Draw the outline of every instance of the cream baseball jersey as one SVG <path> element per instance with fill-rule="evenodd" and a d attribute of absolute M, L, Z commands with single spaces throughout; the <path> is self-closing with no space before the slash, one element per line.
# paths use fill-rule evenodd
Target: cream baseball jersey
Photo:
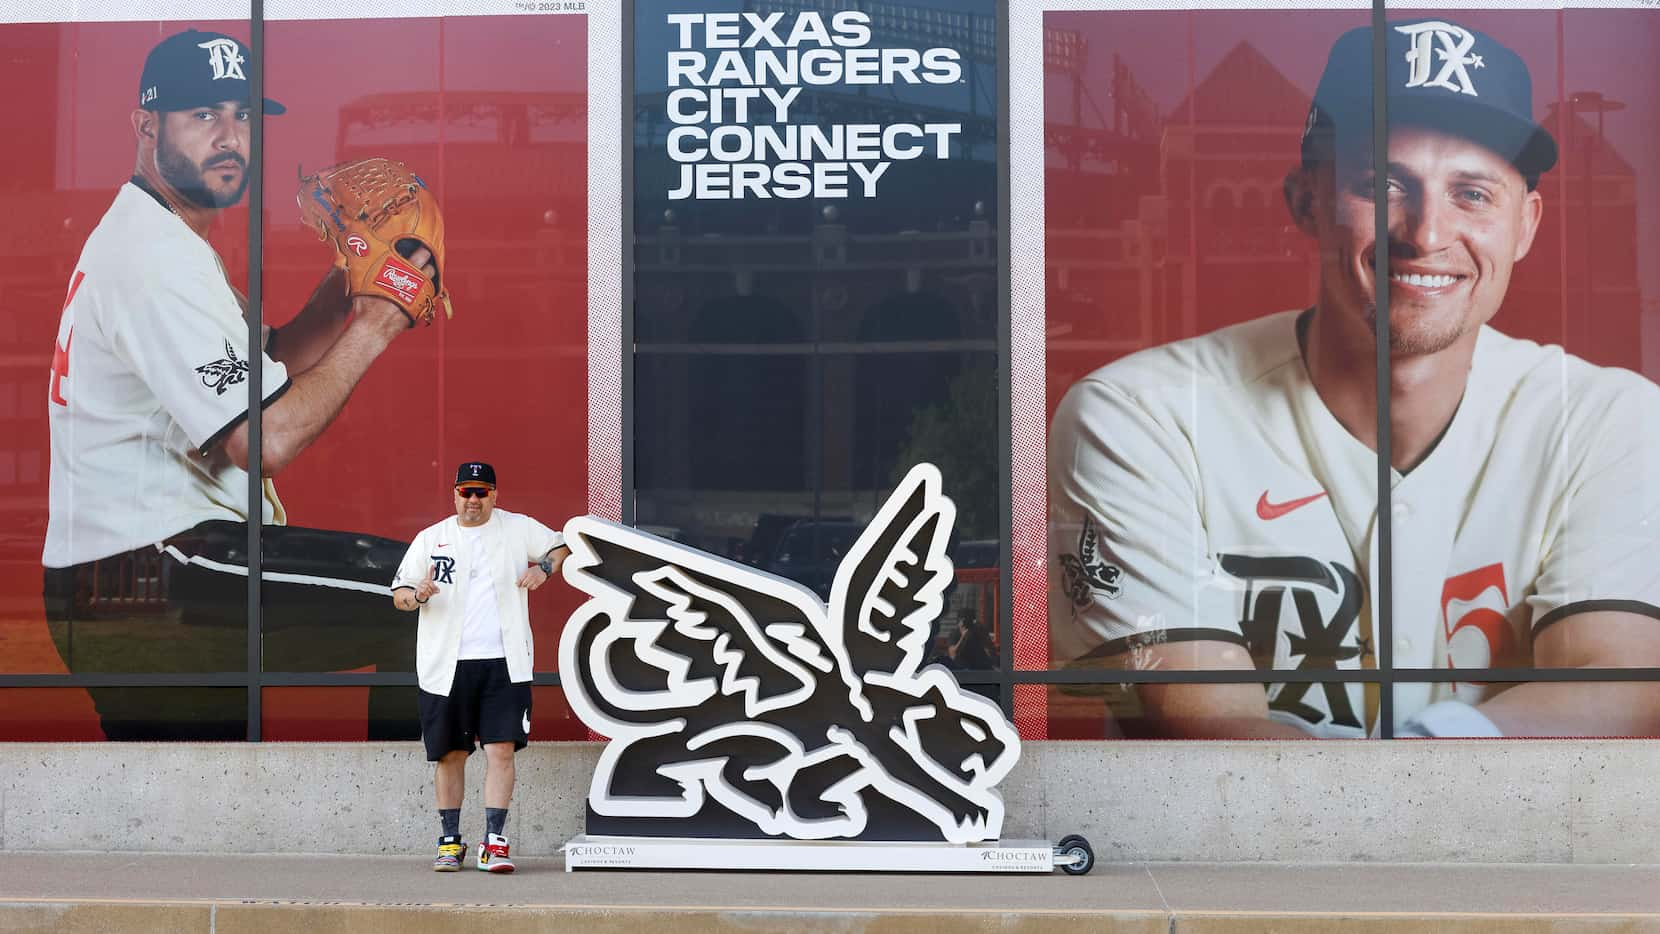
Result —
<path fill-rule="evenodd" d="M 410 544 L 391 582 L 391 590 L 414 588 L 430 573 L 438 591 L 420 609 L 417 628 L 416 665 L 419 687 L 430 694 L 449 695 L 463 642 L 470 604 L 470 587 L 476 578 L 471 574 L 476 554 L 482 554 L 489 565 L 495 593 L 494 603 L 511 682 L 531 681 L 534 658 L 533 634 L 529 622 L 529 590 L 515 586 L 528 565 L 566 543 L 562 532 L 553 530 L 532 517 L 496 507 L 485 525 L 463 532 L 455 515 L 423 529 Z M 477 551 L 470 536 L 479 536 Z"/>
<path fill-rule="evenodd" d="M 1069 389 L 1052 422 L 1049 453 L 1051 641 L 1057 662 L 1106 658 L 1148 643 L 1214 640 L 1246 646 L 1259 669 L 1311 671 L 1376 667 L 1378 650 L 1373 615 L 1379 581 L 1376 454 L 1335 421 L 1310 382 L 1298 347 L 1296 310 L 1131 355 L 1091 374 Z M 1448 429 L 1421 465 L 1392 479 L 1392 663 L 1398 668 L 1528 667 L 1534 633 L 1578 611 L 1621 610 L 1660 618 L 1660 388 L 1630 371 L 1599 368 L 1561 351 L 1482 328 L 1463 398 Z M 1375 707 L 1362 684 L 1281 683 L 1268 686 L 1270 715 L 1322 737 L 1374 734 Z M 1394 718 L 1398 725 L 1432 702 L 1452 698 L 1475 704 L 1505 685 L 1396 684 Z"/>
<path fill-rule="evenodd" d="M 89 237 L 71 277 L 57 335 L 47 395 L 51 444 L 49 519 L 43 558 L 46 567 L 66 567 L 157 542 L 209 519 L 247 520 L 247 474 L 224 455 L 219 442 L 247 416 L 248 350 L 246 319 L 211 247 L 151 195 L 128 182 Z M 284 365 L 264 357 L 261 396 L 268 405 L 290 385 Z M 260 521 L 281 524 L 286 518 L 268 480 Z"/>

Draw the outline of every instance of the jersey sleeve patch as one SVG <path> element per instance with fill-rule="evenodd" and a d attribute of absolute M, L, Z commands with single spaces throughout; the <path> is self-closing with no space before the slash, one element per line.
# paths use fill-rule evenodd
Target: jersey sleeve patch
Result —
<path fill-rule="evenodd" d="M 1099 537 L 1092 518 L 1087 513 L 1083 520 L 1076 552 L 1057 555 L 1063 570 L 1065 590 L 1075 606 L 1080 608 L 1090 605 L 1092 592 L 1101 594 L 1110 599 L 1117 599 L 1122 593 L 1123 572 L 1120 567 L 1104 560 L 1100 552 Z"/>
<path fill-rule="evenodd" d="M 240 357 L 228 340 L 224 344 L 224 356 L 196 367 L 195 372 L 200 375 L 202 385 L 222 397 L 228 390 L 246 381 L 249 369 L 248 361 Z"/>
<path fill-rule="evenodd" d="M 199 250 L 181 248 L 154 260 L 162 265 L 147 269 L 141 280 L 126 283 L 120 295 L 109 299 L 120 312 L 112 316 L 111 349 L 142 382 L 197 450 L 207 450 L 248 413 L 249 401 L 246 388 L 255 354 L 261 354 L 261 396 L 267 399 L 287 383 L 287 367 L 248 347 L 248 324 L 236 297 L 204 243 Z"/>

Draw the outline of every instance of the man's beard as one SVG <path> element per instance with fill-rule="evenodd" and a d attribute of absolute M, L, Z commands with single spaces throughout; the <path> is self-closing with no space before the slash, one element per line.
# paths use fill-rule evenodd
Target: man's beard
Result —
<path fill-rule="evenodd" d="M 1462 333 L 1456 324 L 1438 329 L 1432 329 L 1421 325 L 1410 329 L 1391 326 L 1389 335 L 1390 357 L 1399 358 L 1430 355 L 1444 350 L 1457 342 Z M 1365 319 L 1375 336 L 1378 324 L 1377 305 L 1369 303 L 1366 310 Z"/>
<path fill-rule="evenodd" d="M 240 201 L 250 180 L 245 160 L 236 153 L 223 153 L 211 158 L 201 165 L 197 165 L 168 143 L 164 124 L 158 137 L 156 160 L 158 169 L 163 179 L 183 197 L 196 206 L 217 209 L 228 207 Z M 210 168 L 227 163 L 234 164 L 242 168 L 240 181 L 233 190 L 217 193 L 206 185 L 205 177 Z"/>

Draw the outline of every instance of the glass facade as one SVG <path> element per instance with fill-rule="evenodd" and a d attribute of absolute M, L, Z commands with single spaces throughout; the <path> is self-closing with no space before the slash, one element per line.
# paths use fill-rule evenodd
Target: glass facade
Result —
<path fill-rule="evenodd" d="M 596 54 L 581 2 L 527 13 L 460 4 L 443 17 L 317 20 L 278 4 L 168 21 L 0 23 L 6 85 L 36 89 L 0 118 L 14 132 L 0 191 L 0 349 L 0 739 L 416 739 L 415 616 L 393 610 L 387 587 L 413 536 L 447 514 L 455 464 L 484 459 L 500 473 L 500 506 L 553 525 L 594 512 L 827 594 L 846 550 L 912 464 L 936 464 L 958 512 L 949 550 L 955 571 L 928 657 L 1004 707 L 1026 738 L 1657 735 L 1660 727 L 1660 340 L 1660 195 L 1643 177 L 1660 165 L 1660 19 L 1640 5 L 1552 10 L 1321 6 L 1146 10 L 1119 4 L 634 1 L 624 6 L 622 47 Z M 362 348 L 373 317 L 354 306 L 295 198 L 298 175 L 377 155 L 407 164 L 443 205 L 452 314 Z M 146 53 L 167 40 L 214 69 L 258 74 L 260 108 L 147 110 Z M 558 638 L 582 596 L 559 580 L 531 596 L 539 739 L 587 739 L 559 690 Z M 593 169 L 594 110 L 621 106 L 614 160 Z M 371 71 L 338 51 L 372 41 L 408 52 Z M 589 261 L 604 246 L 623 258 L 602 288 Z M 596 83 L 597 57 L 621 60 L 620 80 Z M 186 190 L 182 214 L 151 189 Z M 615 204 L 590 200 L 601 183 L 620 185 Z"/>
<path fill-rule="evenodd" d="M 1058 735 L 1219 737 L 1516 736 L 1573 735 L 1653 735 L 1660 707 L 1614 669 L 1654 669 L 1656 656 L 1655 387 L 1642 349 L 1656 324 L 1642 311 L 1641 220 L 1660 206 L 1600 176 L 1642 171 L 1619 147 L 1647 151 L 1652 68 L 1622 73 L 1599 51 L 1654 42 L 1653 18 L 1634 10 L 1416 10 L 1065 11 L 1044 16 L 1044 260 L 1050 669 L 1069 672 L 1047 700 Z M 1259 684 L 1268 670 L 1294 679 Z"/>

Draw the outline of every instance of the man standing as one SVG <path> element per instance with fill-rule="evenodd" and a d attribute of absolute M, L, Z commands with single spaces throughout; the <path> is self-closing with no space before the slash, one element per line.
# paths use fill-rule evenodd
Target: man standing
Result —
<path fill-rule="evenodd" d="M 1500 311 L 1516 264 L 1529 254 L 1544 208 L 1536 183 L 1557 161 L 1556 141 L 1532 117 L 1532 84 L 1525 62 L 1491 36 L 1436 18 L 1389 23 L 1384 39 L 1388 103 L 1387 164 L 1373 164 L 1370 28 L 1349 31 L 1333 47 L 1307 119 L 1300 163 L 1285 178 L 1286 203 L 1295 226 L 1319 243 L 1319 288 L 1311 309 L 1287 311 L 1118 360 L 1081 380 L 1059 405 L 1050 436 L 1051 632 L 1064 659 L 1134 668 L 1259 671 L 1268 684 L 1143 684 L 1137 689 L 1146 727 L 1160 736 L 1361 737 L 1379 732 L 1376 685 L 1308 679 L 1309 672 L 1377 668 L 1381 633 L 1373 624 L 1385 562 L 1392 560 L 1392 665 L 1405 669 L 1605 668 L 1660 665 L 1660 389 L 1643 377 L 1502 334 L 1488 324 Z M 1412 683 L 1394 684 L 1395 733 L 1408 736 L 1651 735 L 1660 728 L 1660 686 L 1652 682 Z M 1391 554 L 1379 554 L 1376 259 L 1387 265 Z M 1289 669 L 1303 680 L 1274 685 L 1274 672 Z M 1373 200 L 1382 174 L 1388 201 Z"/>
<path fill-rule="evenodd" d="M 306 306 L 282 328 L 265 327 L 262 346 L 250 348 L 244 297 L 234 289 L 206 234 L 222 210 L 239 202 L 258 167 L 249 151 L 251 50 L 231 36 L 191 29 L 161 40 L 147 55 L 130 119 L 136 142 L 135 171 L 89 237 L 66 287 L 47 395 L 51 445 L 48 525 L 43 552 L 45 614 L 58 651 L 71 672 L 211 672 L 246 668 L 248 521 L 263 523 L 266 671 L 326 671 L 388 663 L 408 653 L 400 615 L 385 609 L 384 576 L 403 544 L 374 536 L 291 527 L 271 480 L 321 436 L 375 360 L 413 321 L 390 299 L 348 297 L 340 269 L 326 273 Z M 89 688 L 108 739 L 243 739 L 245 706 L 203 707 L 194 694 L 149 688 Z M 248 505 L 250 358 L 261 355 L 263 497 Z M 370 690 L 370 738 L 396 738 L 413 733 L 384 710 L 388 691 Z M 430 250 L 419 246 L 409 254 L 410 263 L 433 275 Z M 284 106 L 266 99 L 265 113 L 282 115 Z"/>
<path fill-rule="evenodd" d="M 530 728 L 533 647 L 527 593 L 541 587 L 559 568 L 569 553 L 562 535 L 530 517 L 496 508 L 496 476 L 492 465 L 474 461 L 458 466 L 454 491 L 455 516 L 428 527 L 415 537 L 392 583 L 393 601 L 399 610 L 419 612 L 416 653 L 422 733 L 428 761 L 435 762 L 435 790 L 442 827 L 434 870 L 456 871 L 467 851 L 459 830 L 466 762 L 478 742 L 486 753 L 485 792 L 486 834 L 477 851 L 477 869 L 493 872 L 514 871 L 504 827 L 514 782 L 514 754 L 527 745 Z"/>

